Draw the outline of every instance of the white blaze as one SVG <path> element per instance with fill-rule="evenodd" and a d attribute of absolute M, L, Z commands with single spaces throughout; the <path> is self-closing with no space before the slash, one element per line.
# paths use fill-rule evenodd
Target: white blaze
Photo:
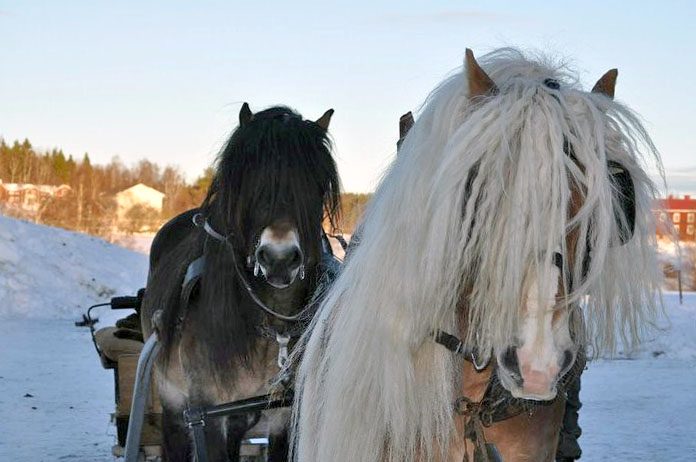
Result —
<path fill-rule="evenodd" d="M 301 249 L 298 232 L 294 228 L 282 233 L 270 226 L 263 229 L 259 239 L 258 248 L 264 248 L 273 255 L 282 255 L 294 249 Z M 264 267 L 264 265 L 257 262 L 257 266 L 260 270 L 264 277 L 268 277 L 269 268 Z M 300 269 L 299 267 L 292 270 L 290 274 L 291 281 L 295 279 Z"/>
<path fill-rule="evenodd" d="M 566 309 L 561 313 L 557 313 L 555 309 L 560 270 L 557 266 L 550 262 L 543 269 L 541 274 L 544 279 L 542 286 L 535 276 L 531 281 L 528 288 L 526 304 L 519 333 L 520 346 L 517 351 L 520 372 L 524 381 L 522 390 L 518 390 L 517 394 L 539 399 L 551 399 L 555 394 L 554 386 L 558 378 L 565 351 L 572 346 L 569 329 L 569 315 Z M 557 317 L 555 324 L 554 319 L 555 313 Z"/>

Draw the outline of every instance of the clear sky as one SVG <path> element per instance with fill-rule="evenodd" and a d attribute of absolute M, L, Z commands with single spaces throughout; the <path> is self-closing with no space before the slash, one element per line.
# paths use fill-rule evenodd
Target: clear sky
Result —
<path fill-rule="evenodd" d="M 129 164 L 143 158 L 178 166 L 192 179 L 211 162 L 234 125 L 242 102 L 248 101 L 254 111 L 279 103 L 290 105 L 308 118 L 318 118 L 328 107 L 336 110 L 331 126 L 340 171 L 346 191 L 371 191 L 395 153 L 398 119 L 403 112 L 417 109 L 432 88 L 462 62 L 466 46 L 479 55 L 503 45 L 543 50 L 571 59 L 588 89 L 608 68 L 619 67 L 617 97 L 639 111 L 663 156 L 673 190 L 696 193 L 696 93 L 693 82 L 696 71 L 696 1 L 500 1 L 411 1 L 385 2 L 358 0 L 347 2 L 265 1 L 59 1 L 0 0 L 0 136 L 10 141 L 27 137 L 40 148 L 60 147 L 77 157 L 88 151 L 94 162 L 107 162 L 116 155 Z"/>

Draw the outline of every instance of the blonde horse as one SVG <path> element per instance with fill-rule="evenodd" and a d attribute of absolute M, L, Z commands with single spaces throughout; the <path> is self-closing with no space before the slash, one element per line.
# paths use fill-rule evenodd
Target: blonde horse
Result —
<path fill-rule="evenodd" d="M 602 76 L 590 93 L 582 90 L 571 72 L 543 58 L 530 59 L 515 49 L 500 49 L 483 57 L 480 65 L 468 49 L 464 70 L 443 82 L 431 93 L 418 119 L 401 144 L 399 155 L 377 190 L 363 220 L 361 242 L 354 249 L 302 342 L 303 355 L 298 366 L 293 424 L 293 459 L 300 462 L 341 461 L 503 460 L 508 461 L 553 461 L 563 410 L 563 383 L 583 365 L 575 357 L 588 347 L 594 355 L 613 351 L 620 338 L 627 349 L 638 342 L 658 311 L 659 273 L 655 257 L 655 236 L 651 203 L 656 192 L 643 167 L 648 160 L 661 169 L 658 153 L 634 112 L 614 100 L 615 69 Z"/>

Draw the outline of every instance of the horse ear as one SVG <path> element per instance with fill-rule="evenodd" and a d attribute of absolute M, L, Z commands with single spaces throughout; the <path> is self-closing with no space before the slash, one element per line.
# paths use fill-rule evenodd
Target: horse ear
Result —
<path fill-rule="evenodd" d="M 240 126 L 243 126 L 247 124 L 251 121 L 253 117 L 253 113 L 251 111 L 247 102 L 244 102 L 241 108 L 239 115 L 239 120 Z"/>
<path fill-rule="evenodd" d="M 317 119 L 315 123 L 320 126 L 320 127 L 326 131 L 327 131 L 329 126 L 332 115 L 333 115 L 334 111 L 333 109 L 329 109 L 318 119 Z"/>
<path fill-rule="evenodd" d="M 399 133 L 400 139 L 404 139 L 414 124 L 414 118 L 411 111 L 409 111 L 401 116 L 399 122 Z"/>
<path fill-rule="evenodd" d="M 465 53 L 466 57 L 466 66 L 469 94 L 469 98 L 498 93 L 498 88 L 492 80 L 479 65 L 475 59 L 471 49 L 467 48 Z"/>
<path fill-rule="evenodd" d="M 414 120 L 411 110 L 401 116 L 399 120 L 399 138 L 397 142 L 397 152 L 398 152 L 404 139 L 414 124 Z"/>
<path fill-rule="evenodd" d="M 605 95 L 612 99 L 614 98 L 615 92 L 615 87 L 618 75 L 618 70 L 615 68 L 606 72 L 597 82 L 594 86 L 592 90 L 593 93 L 600 93 Z"/>

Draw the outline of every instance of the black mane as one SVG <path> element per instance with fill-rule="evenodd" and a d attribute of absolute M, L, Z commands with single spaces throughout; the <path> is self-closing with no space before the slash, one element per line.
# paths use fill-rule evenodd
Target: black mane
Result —
<path fill-rule="evenodd" d="M 325 130 L 314 122 L 305 120 L 297 113 L 286 107 L 274 107 L 253 115 L 252 120 L 234 130 L 217 159 L 215 177 L 200 210 L 217 231 L 228 237 L 229 245 L 206 237 L 200 228 L 192 228 L 191 233 L 172 254 L 159 281 L 150 281 L 156 286 L 164 283 L 167 277 L 178 281 L 162 301 L 179 307 L 164 309 L 163 324 L 166 328 L 161 338 L 165 356 L 176 339 L 176 326 L 182 316 L 195 316 L 196 320 L 191 327 L 205 345 L 207 359 L 222 370 L 230 368 L 229 359 L 240 360 L 247 365 L 262 317 L 240 283 L 234 267 L 235 261 L 251 282 L 254 278 L 246 264 L 246 258 L 258 238 L 258 233 L 280 215 L 291 218 L 297 228 L 308 263 L 305 293 L 297 310 L 301 310 L 316 285 L 315 265 L 320 260 L 322 223 L 325 218 L 335 227 L 340 206 L 340 189 L 337 169 L 331 154 L 331 143 Z M 178 295 L 187 264 L 201 252 L 205 254 L 206 266 L 200 283 L 197 302 L 187 307 L 178 306 Z M 185 310 L 194 310 L 200 313 L 190 313 Z"/>

